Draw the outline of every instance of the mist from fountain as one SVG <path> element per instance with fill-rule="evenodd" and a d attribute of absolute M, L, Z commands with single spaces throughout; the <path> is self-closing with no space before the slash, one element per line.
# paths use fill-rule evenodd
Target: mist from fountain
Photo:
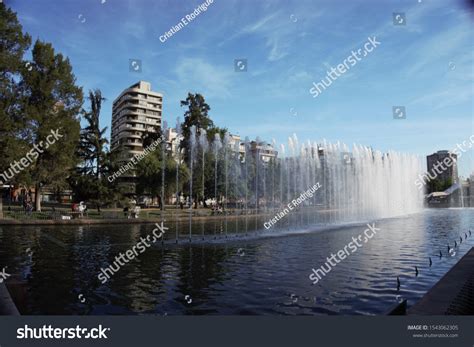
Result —
<path fill-rule="evenodd" d="M 192 232 L 193 177 L 194 169 L 202 169 L 202 175 L 198 181 L 202 189 L 202 199 L 205 200 L 206 182 L 205 175 L 206 161 L 213 160 L 208 166 L 213 164 L 215 210 L 219 213 L 224 210 L 224 223 L 220 222 L 220 233 L 227 237 L 229 226 L 228 217 L 229 213 L 245 215 L 245 225 L 240 225 L 247 235 L 249 230 L 248 219 L 250 212 L 255 216 L 255 230 L 263 229 L 262 215 L 273 215 L 285 207 L 304 192 L 318 183 L 322 186 L 314 196 L 306 199 L 293 213 L 294 217 L 281 223 L 279 227 L 291 229 L 318 224 L 334 224 L 351 223 L 398 216 L 418 212 L 423 208 L 423 194 L 414 183 L 422 170 L 421 159 L 413 155 L 394 152 L 383 153 L 366 146 L 354 144 L 351 149 L 346 144 L 339 142 L 332 143 L 325 140 L 300 142 L 296 135 L 289 137 L 287 145 L 272 141 L 272 145 L 258 140 L 250 142 L 247 137 L 243 143 L 244 153 L 240 155 L 240 143 L 233 140 L 227 132 L 222 138 L 218 132 L 210 142 L 205 131 L 197 133 L 196 127 L 191 127 L 189 168 L 190 167 L 189 199 L 190 203 L 189 236 L 191 240 Z M 279 155 L 274 156 L 267 150 L 279 148 Z M 236 220 L 232 227 L 239 231 L 239 224 Z M 196 165 L 196 155 L 202 162 Z M 196 149 L 199 145 L 200 151 L 198 156 Z M 206 153 L 213 154 L 209 158 Z"/>

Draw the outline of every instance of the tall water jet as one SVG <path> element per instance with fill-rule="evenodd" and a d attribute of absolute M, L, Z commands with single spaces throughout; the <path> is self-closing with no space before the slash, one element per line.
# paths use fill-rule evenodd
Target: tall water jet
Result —
<path fill-rule="evenodd" d="M 182 131 L 180 119 L 181 118 L 177 117 L 176 122 L 176 135 L 177 133 L 176 142 L 177 140 L 176 149 L 176 209 L 178 212 L 181 196 L 180 198 L 179 183 L 179 169 L 181 162 L 181 155 L 180 140 L 182 135 Z M 176 218 L 175 234 L 176 238 L 176 243 L 178 243 L 178 218 Z"/>
<path fill-rule="evenodd" d="M 234 161 L 233 159 L 234 167 L 234 195 L 235 205 L 236 211 L 242 210 L 242 192 L 240 188 L 242 183 L 242 176 L 240 152 L 240 142 L 235 140 L 233 149 L 234 155 Z M 239 218 L 235 218 L 235 229 L 237 233 L 239 229 Z M 239 200 L 236 198 L 239 197 Z"/>
<path fill-rule="evenodd" d="M 245 149 L 245 226 L 246 236 L 248 233 L 248 203 L 249 195 L 248 188 L 249 182 L 248 171 L 249 151 L 249 138 L 247 137 L 246 136 L 244 145 Z"/>
<path fill-rule="evenodd" d="M 205 207 L 205 154 L 208 148 L 208 146 L 207 133 L 205 129 L 201 129 L 200 132 L 199 139 L 199 143 L 201 148 L 202 154 L 202 195 L 201 193 L 202 199 L 203 207 Z M 204 239 L 204 222 L 201 226 L 202 230 L 202 239 Z"/>
<path fill-rule="evenodd" d="M 165 199 L 165 182 L 166 158 L 166 141 L 162 140 L 160 144 L 162 165 L 161 172 L 161 210 L 160 217 L 162 225 L 163 225 L 164 221 Z M 167 129 L 167 123 L 168 122 L 164 121 L 162 127 L 162 134 L 160 134 L 164 137 L 166 133 Z M 164 241 L 164 237 L 162 237 L 161 240 L 162 244 Z"/>
<path fill-rule="evenodd" d="M 255 171 L 256 169 L 255 178 L 255 206 L 257 213 L 258 213 L 260 205 L 259 192 L 259 170 L 260 164 L 259 166 L 260 160 L 260 147 L 259 145 L 260 141 L 261 141 L 259 137 L 257 137 L 255 142 L 256 142 L 255 150 L 256 152 L 254 160 L 255 160 Z"/>
<path fill-rule="evenodd" d="M 205 192 L 205 154 L 208 148 L 207 131 L 201 128 L 199 138 L 199 143 L 201 148 L 202 154 L 202 198 L 203 204 L 204 206 Z"/>
<path fill-rule="evenodd" d="M 214 191 L 215 207 L 215 211 L 219 210 L 218 209 L 219 202 L 218 201 L 218 168 L 219 152 L 222 147 L 220 134 L 216 133 L 214 137 L 213 145 L 214 159 L 215 164 L 214 169 Z M 216 227 L 215 229 L 214 238 L 216 238 Z"/>
<path fill-rule="evenodd" d="M 176 165 L 176 208 L 178 211 L 179 207 L 180 198 L 179 191 L 179 175 L 180 155 L 180 149 L 178 144 L 180 143 L 180 138 L 182 133 L 180 119 L 181 118 L 177 117 L 176 124 L 176 132 L 177 136 L 176 139 L 177 143 L 176 154 L 176 161 L 175 159 Z"/>
<path fill-rule="evenodd" d="M 279 180 L 280 194 L 280 199 L 279 206 L 283 206 L 283 192 L 284 188 L 283 181 L 283 158 L 285 155 L 285 147 L 282 143 L 280 146 L 280 151 L 281 157 L 279 160 L 280 164 L 279 165 L 280 176 Z"/>
<path fill-rule="evenodd" d="M 272 179 L 272 211 L 276 210 L 275 209 L 275 181 L 276 163 L 276 157 L 271 160 L 271 164 L 272 171 L 271 169 Z M 272 139 L 272 148 L 276 148 L 276 140 L 274 139 Z"/>
<path fill-rule="evenodd" d="M 190 188 L 189 200 L 190 204 L 189 209 L 189 240 L 191 243 L 192 237 L 192 218 L 193 210 L 192 212 L 193 204 L 193 169 L 194 155 L 194 151 L 196 140 L 196 128 L 193 124 L 190 129 L 190 155 L 189 153 L 190 161 L 190 185 L 189 190 Z"/>
<path fill-rule="evenodd" d="M 225 180 L 225 236 L 227 239 L 228 223 L 228 153 L 230 140 L 231 139 L 227 131 L 224 136 L 224 145 L 223 143 L 224 151 L 224 160 Z"/>
<path fill-rule="evenodd" d="M 162 168 L 161 169 L 161 198 L 160 196 L 161 202 L 161 219 L 163 223 L 163 214 L 165 202 L 165 180 L 166 158 L 166 143 L 165 141 L 161 141 L 160 145 L 161 151 Z M 167 122 L 163 120 L 162 131 L 162 136 L 165 136 L 165 134 L 167 130 Z"/>
<path fill-rule="evenodd" d="M 255 217 L 255 230 L 259 229 L 258 228 L 258 217 L 260 210 L 259 188 L 259 174 L 260 152 L 259 147 L 260 139 L 261 138 L 257 137 L 255 143 L 256 143 L 255 148 L 255 155 L 254 159 L 255 163 L 255 212 L 256 210 Z"/>

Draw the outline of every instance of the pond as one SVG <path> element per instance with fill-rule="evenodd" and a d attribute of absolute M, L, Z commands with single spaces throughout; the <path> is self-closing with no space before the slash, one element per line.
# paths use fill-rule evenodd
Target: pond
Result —
<path fill-rule="evenodd" d="M 23 299 L 18 305 L 22 314 L 35 315 L 132 315 L 141 314 L 164 315 L 373 315 L 382 314 L 399 299 L 406 298 L 410 307 L 418 300 L 474 245 L 474 235 L 469 235 L 469 229 L 474 230 L 474 209 L 432 209 L 396 218 L 368 221 L 380 229 L 373 237 L 335 266 L 314 286 L 309 278 L 312 269 L 325 264 L 326 258 L 344 247 L 367 228 L 364 223 L 340 225 L 311 224 L 311 216 L 290 216 L 274 229 L 256 232 L 248 225 L 262 226 L 263 220 L 239 218 L 229 219 L 227 223 L 213 221 L 193 223 L 193 241 L 187 241 L 188 226 L 185 221 L 177 226 L 170 222 L 164 242 L 156 242 L 122 266 L 104 284 L 98 277 L 101 271 L 113 263 L 116 256 L 133 248 L 141 239 L 152 233 L 153 225 L 39 226 L 0 226 L 0 271 L 4 266 L 11 277 L 6 280 L 7 285 L 16 277 L 22 283 Z M 179 230 L 180 242 L 175 244 L 175 227 Z M 458 246 L 449 253 L 447 247 L 454 248 L 454 240 Z M 400 288 L 397 292 L 397 275 L 400 280 Z"/>

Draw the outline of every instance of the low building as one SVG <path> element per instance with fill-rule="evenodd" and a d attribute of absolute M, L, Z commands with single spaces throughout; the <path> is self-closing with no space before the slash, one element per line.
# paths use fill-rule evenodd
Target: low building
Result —
<path fill-rule="evenodd" d="M 241 139 L 240 135 L 232 134 L 230 134 L 230 138 L 229 145 L 231 147 L 232 151 L 237 153 L 238 152 L 241 162 L 245 162 L 245 143 L 242 142 Z"/>
<path fill-rule="evenodd" d="M 469 203 L 470 207 L 474 207 L 474 173 L 470 175 L 469 182 Z"/>
<path fill-rule="evenodd" d="M 265 163 L 269 163 L 272 159 L 276 159 L 278 155 L 278 151 L 275 150 L 272 144 L 270 144 L 264 141 L 251 141 L 250 144 L 250 153 L 254 158 L 258 156 L 261 161 Z"/>
<path fill-rule="evenodd" d="M 171 153 L 173 158 L 177 161 L 179 160 L 182 161 L 182 156 L 180 155 L 181 147 L 180 149 L 181 143 L 182 139 L 183 141 L 183 136 L 177 132 L 175 128 L 167 128 L 165 134 L 165 138 L 167 145 L 167 150 Z"/>

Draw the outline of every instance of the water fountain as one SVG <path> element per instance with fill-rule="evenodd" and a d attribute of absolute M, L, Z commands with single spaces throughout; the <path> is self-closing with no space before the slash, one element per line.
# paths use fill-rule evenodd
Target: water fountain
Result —
<path fill-rule="evenodd" d="M 414 183 L 418 175 L 422 170 L 421 160 L 415 156 L 393 152 L 383 153 L 364 146 L 354 144 L 352 148 L 341 142 L 332 143 L 324 139 L 317 142 L 300 142 L 295 135 L 289 137 L 287 145 L 281 144 L 277 147 L 276 141 L 272 141 L 273 147 L 257 138 L 253 143 L 247 137 L 244 142 L 244 158 L 239 158 L 240 142 L 233 143 L 229 133 L 222 137 L 218 132 L 210 142 L 205 131 L 198 131 L 194 125 L 190 130 L 189 149 L 189 166 L 190 170 L 189 193 L 189 240 L 192 240 L 193 217 L 192 209 L 195 198 L 205 200 L 206 182 L 205 171 L 207 161 L 210 166 L 207 153 L 212 153 L 214 174 L 214 200 L 218 209 L 224 211 L 224 218 L 215 220 L 214 237 L 219 233 L 228 236 L 229 230 L 229 216 L 230 208 L 242 208 L 242 213 L 245 217 L 245 223 L 240 224 L 246 235 L 251 231 L 263 230 L 263 219 L 271 218 L 295 198 L 319 182 L 321 188 L 313 197 L 308 198 L 283 221 L 278 223 L 272 230 L 306 228 L 312 225 L 321 225 L 351 223 L 397 216 L 420 211 L 423 205 L 423 196 Z M 200 175 L 198 182 L 201 189 L 192 194 L 195 174 Z M 179 157 L 176 168 L 176 185 L 178 191 L 179 175 Z M 268 152 L 270 148 L 279 148 L 278 156 Z M 231 225 L 233 230 L 239 231 L 239 220 Z M 250 213 L 255 221 L 250 228 L 248 221 Z M 202 238 L 207 233 L 202 226 Z M 196 169 L 202 170 L 201 174 L 197 173 Z M 201 162 L 196 163 L 196 156 Z"/>

